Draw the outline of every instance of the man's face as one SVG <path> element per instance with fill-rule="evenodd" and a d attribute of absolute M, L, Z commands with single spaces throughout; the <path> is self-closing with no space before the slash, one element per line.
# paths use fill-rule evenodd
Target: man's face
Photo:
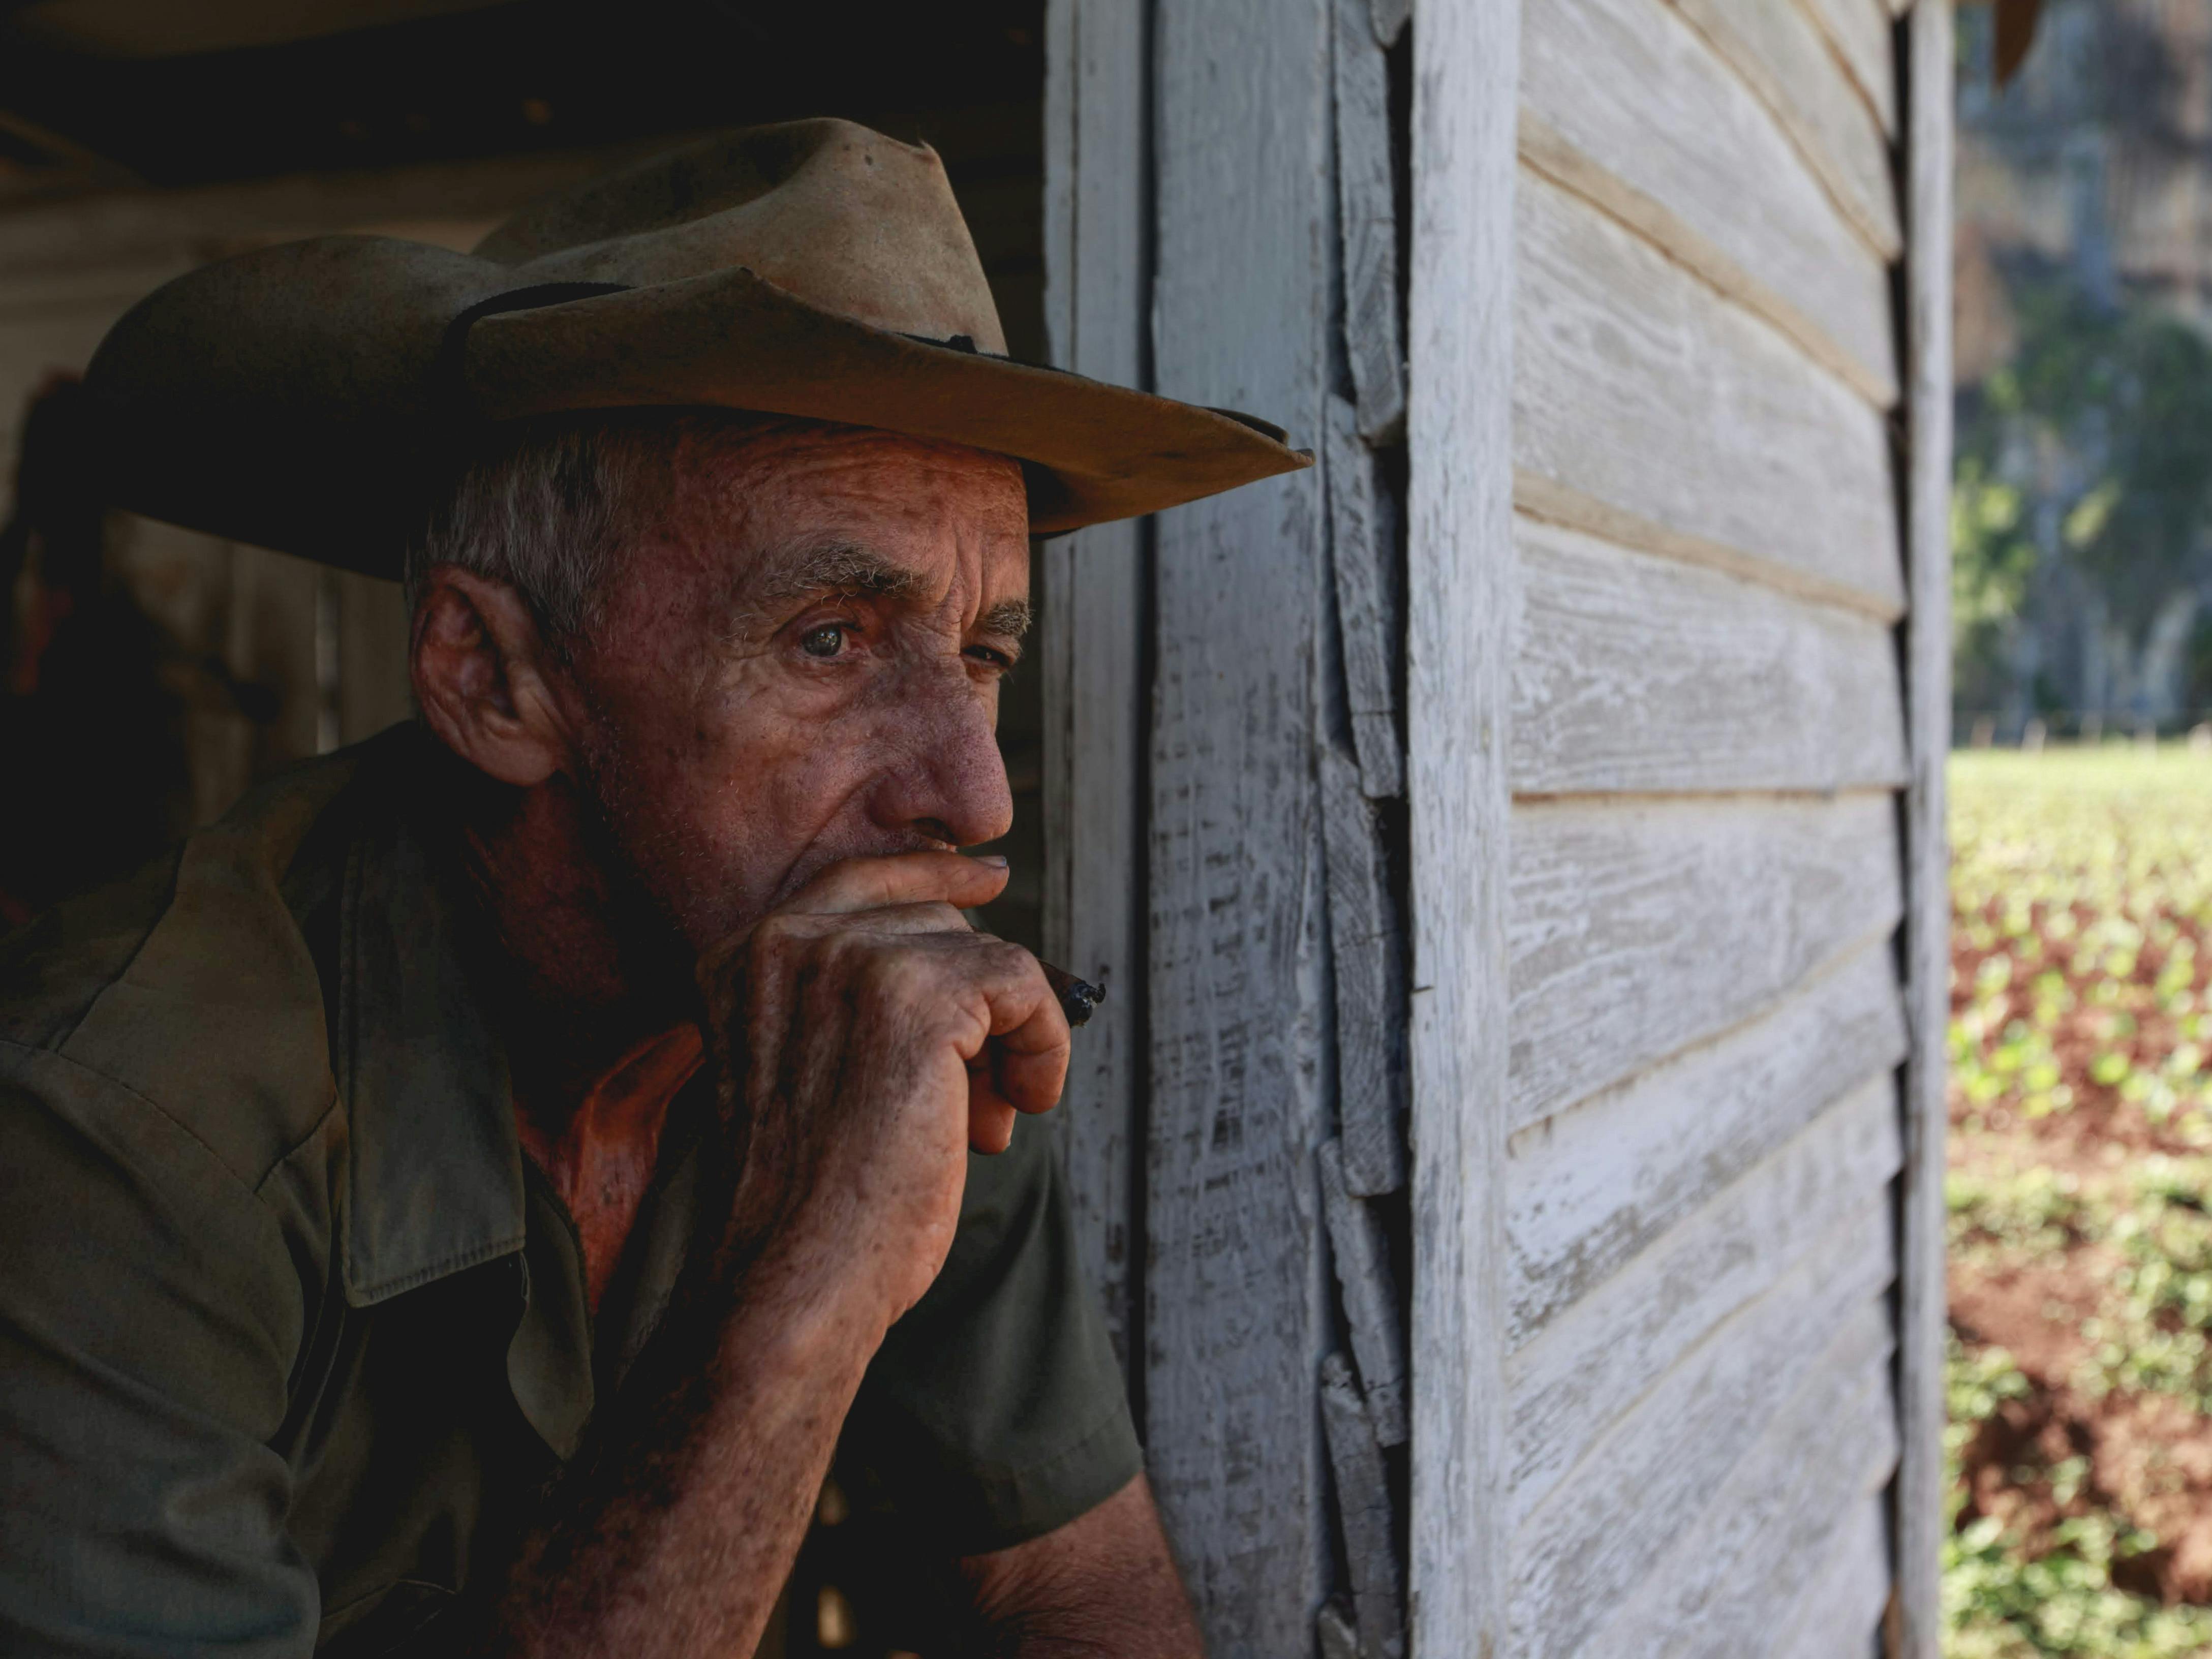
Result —
<path fill-rule="evenodd" d="M 604 622 L 574 653 L 586 789 L 599 803 L 617 855 L 693 951 L 750 924 L 830 862 L 852 856 L 973 845 L 1006 833 L 1012 798 L 994 738 L 1000 681 L 1018 657 L 1028 617 L 1027 504 L 1018 465 L 978 451 L 858 428 L 805 426 L 735 440 L 680 439 L 671 471 L 672 493 L 656 530 L 619 565 L 605 599 Z"/>

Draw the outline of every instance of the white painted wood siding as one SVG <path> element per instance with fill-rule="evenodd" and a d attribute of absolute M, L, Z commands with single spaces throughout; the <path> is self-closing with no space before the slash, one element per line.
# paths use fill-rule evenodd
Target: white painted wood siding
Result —
<path fill-rule="evenodd" d="M 1893 32 L 1875 0 L 1522 0 L 1513 400 L 1516 516 L 1509 752 L 1508 1024 L 1500 1337 L 1504 1383 L 1502 1500 L 1510 1534 L 1503 1655 L 1869 1654 L 1894 1573 L 1881 1511 L 1899 1464 L 1897 1182 L 1909 1148 L 1900 1073 L 1911 1042 L 1899 969 L 1911 832 L 1899 799 L 1917 773 L 1899 625 L 1921 590 L 1907 563 L 1894 420 L 1905 375 L 1891 268 L 1905 245 L 1890 150 L 1900 101 Z"/>

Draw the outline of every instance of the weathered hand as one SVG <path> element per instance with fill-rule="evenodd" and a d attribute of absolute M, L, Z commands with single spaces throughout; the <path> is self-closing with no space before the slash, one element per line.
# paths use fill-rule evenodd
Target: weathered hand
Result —
<path fill-rule="evenodd" d="M 708 952 L 699 967 L 726 1112 L 742 1132 L 743 1159 L 732 1219 L 732 1243 L 805 1281 L 830 1280 L 847 1292 L 880 1293 L 885 1324 L 919 1298 L 940 1268 L 957 1224 L 968 1149 L 995 1153 L 1009 1144 L 1015 1111 L 1042 1112 L 1059 1100 L 1070 1052 L 1067 1022 L 1036 961 L 1027 951 L 971 929 L 959 910 L 994 898 L 1006 883 L 1005 869 L 951 853 L 917 853 L 836 864 L 745 934 Z"/>

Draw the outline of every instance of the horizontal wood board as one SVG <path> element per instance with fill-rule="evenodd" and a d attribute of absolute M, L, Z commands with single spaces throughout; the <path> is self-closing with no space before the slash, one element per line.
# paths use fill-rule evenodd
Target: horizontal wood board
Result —
<path fill-rule="evenodd" d="M 1899 386 L 1896 339 L 1886 261 L 1854 233 L 1779 122 L 1693 26 L 1664 0 L 1530 0 L 1524 10 L 1522 153 L 1524 160 L 1627 222 L 1733 299 L 1770 319 L 1803 349 L 1882 407 L 1895 402 Z"/>
<path fill-rule="evenodd" d="M 1905 248 L 1900 210 L 1887 135 L 1801 0 L 1673 0 L 1783 123 L 1852 226 L 1885 260 L 1895 260 Z"/>
<path fill-rule="evenodd" d="M 1511 1019 L 1509 1063 L 1510 1128 L 1516 1131 L 1759 1013 L 1850 945 L 1887 936 L 1902 908 L 1896 812 L 1885 792 L 1825 799 L 1758 797 L 1626 800 L 1577 799 L 1516 803 L 1510 831 Z"/>
<path fill-rule="evenodd" d="M 1898 131 L 1899 104 L 1893 21 L 1884 0 L 1802 0 L 1830 46 L 1842 60 L 1856 88 L 1875 113 L 1884 131 L 1894 138 Z"/>
<path fill-rule="evenodd" d="M 1889 441 L 1881 415 L 1771 326 L 1727 300 L 1616 220 L 1524 167 L 1516 196 L 1520 270 L 1516 293 L 1515 453 L 1518 471 L 1550 487 L 1536 501 L 1516 483 L 1517 503 L 1549 519 L 1564 515 L 1561 496 L 1584 499 L 1618 515 L 1620 528 L 1650 523 L 1669 539 L 1656 550 L 1732 564 L 1771 580 L 1854 604 L 1887 622 L 1902 610 L 1903 580 Z M 1580 526 L 1612 534 L 1607 523 Z"/>
<path fill-rule="evenodd" d="M 1769 1632 L 1787 1623 L 1815 1581 L 1834 1539 L 1886 1481 L 1896 1462 L 1897 1425 L 1888 1375 L 1894 1332 L 1885 1298 L 1871 1298 L 1835 1312 L 1837 1328 L 1808 1374 L 1758 1433 L 1749 1448 L 1633 1590 L 1617 1605 L 1589 1646 L 1612 1659 L 1709 1659 L 1713 1654 L 1754 1654 Z"/>
<path fill-rule="evenodd" d="M 1865 1304 L 1892 1277 L 1893 1236 L 1887 1200 L 1877 1196 L 1848 1237 L 1807 1251 L 1786 1277 L 1719 1328 L 1655 1383 L 1586 1455 L 1587 1477 L 1561 1486 L 1524 1520 L 1515 1534 L 1508 1653 L 1528 1659 L 1602 1650 L 1587 1645 L 1601 1624 L 1650 1573 L 1754 1442 L 1757 1433 L 1820 1363 L 1841 1316 Z"/>
<path fill-rule="evenodd" d="M 1513 668 L 1512 781 L 1520 793 L 1901 787 L 1907 778 L 1902 687 L 1893 632 L 1869 617 L 1805 601 L 1727 574 L 1624 550 L 1598 538 L 1522 516 L 1516 525 L 1521 565 L 1521 622 Z"/>
<path fill-rule="evenodd" d="M 1610 1477 L 1601 1462 L 1577 1466 L 1680 1359 L 1714 1339 L 1741 1310 L 1810 1258 L 1857 1261 L 1880 1274 L 1864 1287 L 1869 1293 L 1888 1281 L 1889 1243 L 1873 1251 L 1865 1238 L 1887 1225 L 1881 1188 L 1899 1163 L 1893 1079 L 1870 1079 L 1672 1230 L 1626 1269 L 1560 1316 L 1506 1362 L 1513 1516 L 1521 1520 L 1570 1487 L 1590 1488 L 1589 1503 Z"/>
<path fill-rule="evenodd" d="M 1860 1500 L 1830 1540 L 1830 1553 L 1790 1618 L 1784 1620 L 1758 1651 L 1769 1659 L 1869 1659 L 1878 1652 L 1878 1632 L 1892 1589 L 1887 1493 L 1872 1493 Z"/>
<path fill-rule="evenodd" d="M 1907 1038 L 1889 940 L 1866 943 L 1802 985 L 1767 1013 L 1714 1041 L 1682 1052 L 1633 1079 L 1526 1130 L 1512 1140 L 1507 1187 L 1507 1341 L 1516 1348 L 1568 1307 L 1626 1267 L 1665 1232 L 1793 1136 L 1854 1086 L 1903 1060 Z"/>

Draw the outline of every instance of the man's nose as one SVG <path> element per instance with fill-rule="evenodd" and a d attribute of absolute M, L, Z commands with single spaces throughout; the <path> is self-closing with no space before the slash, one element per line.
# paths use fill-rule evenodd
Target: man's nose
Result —
<path fill-rule="evenodd" d="M 886 827 L 915 832 L 963 848 L 995 840 L 1012 829 L 1012 807 L 1010 787 L 995 737 L 992 700 L 964 681 L 957 689 L 933 685 L 927 695 L 910 694 L 886 715 L 892 759 L 873 794 L 872 816 Z"/>

